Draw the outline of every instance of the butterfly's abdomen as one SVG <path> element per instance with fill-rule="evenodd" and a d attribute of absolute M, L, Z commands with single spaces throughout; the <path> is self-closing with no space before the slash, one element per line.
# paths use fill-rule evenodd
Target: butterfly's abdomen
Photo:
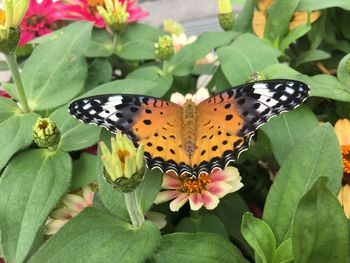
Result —
<path fill-rule="evenodd" d="M 195 143 L 196 141 L 196 106 L 192 101 L 188 100 L 183 106 L 183 110 L 182 135 L 182 141 L 185 152 L 190 156 L 192 155 L 196 147 Z"/>

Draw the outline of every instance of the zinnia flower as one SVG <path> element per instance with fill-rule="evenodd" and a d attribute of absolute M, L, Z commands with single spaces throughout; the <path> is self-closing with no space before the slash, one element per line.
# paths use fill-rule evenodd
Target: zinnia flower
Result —
<path fill-rule="evenodd" d="M 337 121 L 334 128 L 336 133 L 337 134 L 341 149 L 343 165 L 343 171 L 342 186 L 338 195 L 338 198 L 344 210 L 345 215 L 349 220 L 350 216 L 350 121 L 346 119 L 342 119 Z"/>
<path fill-rule="evenodd" d="M 61 200 L 61 207 L 53 211 L 47 221 L 45 230 L 46 235 L 52 235 L 59 231 L 59 229 L 71 219 L 77 215 L 83 210 L 87 207 L 91 207 L 93 203 L 94 191 L 92 186 L 89 185 L 82 187 L 81 191 L 76 192 L 65 195 Z"/>
<path fill-rule="evenodd" d="M 255 33 L 259 38 L 263 38 L 267 19 L 267 10 L 270 6 L 272 2 L 272 0 L 259 0 L 258 5 L 259 11 L 254 11 L 253 22 L 252 20 L 253 29 Z M 308 12 L 294 12 L 289 25 L 289 29 L 290 31 L 303 24 L 306 24 L 308 21 Z M 316 21 L 321 14 L 321 12 L 317 11 L 316 12 L 312 12 L 310 16 L 310 22 L 312 23 Z"/>
<path fill-rule="evenodd" d="M 219 203 L 219 199 L 225 196 L 226 194 L 234 192 L 240 189 L 243 185 L 241 182 L 241 178 L 238 171 L 235 167 L 228 167 L 223 170 L 219 169 L 215 169 L 211 174 L 200 174 L 197 178 L 191 177 L 187 174 L 180 175 L 178 176 L 171 172 L 165 174 L 163 178 L 162 188 L 166 190 L 159 193 L 155 201 L 156 204 L 168 201 L 174 199 L 174 200 L 170 202 L 170 211 L 177 211 L 189 200 L 191 210 L 199 210 L 202 206 L 210 210 L 216 208 Z"/>
<path fill-rule="evenodd" d="M 49 33 L 59 28 L 60 27 L 59 20 L 65 19 L 65 14 L 61 11 L 63 4 L 59 2 L 55 2 L 52 0 L 44 0 L 40 2 L 37 0 L 30 0 L 29 7 L 21 24 L 22 31 L 20 40 L 19 45 L 21 46 L 27 43 L 36 37 L 44 35 Z"/>
<path fill-rule="evenodd" d="M 67 0 L 66 3 L 67 3 L 62 9 L 66 14 L 66 19 L 73 20 L 84 20 L 94 22 L 95 26 L 102 28 L 106 26 L 106 24 L 104 20 L 98 12 L 97 10 L 97 6 L 105 7 L 105 3 L 104 0 Z M 127 1 L 126 10 L 128 14 L 128 22 L 134 22 L 147 16 L 148 16 L 148 13 L 143 11 L 138 5 L 136 0 L 113 0 L 118 1 L 122 4 Z"/>

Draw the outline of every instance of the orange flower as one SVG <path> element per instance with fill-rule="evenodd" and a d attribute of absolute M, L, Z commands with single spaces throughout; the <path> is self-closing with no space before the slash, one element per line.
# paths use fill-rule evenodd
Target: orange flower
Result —
<path fill-rule="evenodd" d="M 254 11 L 253 22 L 252 20 L 253 29 L 255 33 L 259 38 L 263 38 L 267 19 L 267 10 L 270 6 L 272 2 L 272 0 L 259 0 L 258 2 L 258 6 L 259 10 L 258 11 Z M 308 21 L 308 12 L 295 12 L 293 15 L 289 25 L 289 29 L 290 31 L 301 25 L 306 24 Z M 310 21 L 311 23 L 315 22 L 318 18 L 320 16 L 321 12 L 317 11 L 311 13 L 310 17 Z"/>
<path fill-rule="evenodd" d="M 350 216 L 350 121 L 347 119 L 339 119 L 336 123 L 334 128 L 338 138 L 340 144 L 342 156 L 343 164 L 343 173 L 342 186 L 338 195 L 338 198 L 344 210 L 345 215 L 349 220 Z"/>

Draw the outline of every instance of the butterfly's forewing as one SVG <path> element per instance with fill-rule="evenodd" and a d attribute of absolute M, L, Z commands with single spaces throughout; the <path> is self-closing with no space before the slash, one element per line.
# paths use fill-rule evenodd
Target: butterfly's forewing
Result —
<path fill-rule="evenodd" d="M 255 130 L 261 125 L 266 122 L 272 117 L 282 112 L 292 110 L 303 102 L 307 97 L 309 89 L 305 83 L 292 80 L 266 80 L 247 84 L 225 91 L 206 100 L 200 103 L 197 108 L 197 148 L 192 157 L 192 163 L 197 173 L 204 172 L 209 173 L 216 167 L 223 168 L 230 162 L 236 160 L 241 152 L 248 148 L 250 139 L 253 135 Z"/>
<path fill-rule="evenodd" d="M 68 109 L 72 115 L 86 123 L 92 123 L 104 127 L 114 133 L 120 131 L 128 135 L 137 144 L 144 144 L 146 161 L 149 168 L 159 168 L 163 171 L 172 171 L 179 173 L 190 170 L 189 165 L 189 158 L 182 148 L 181 143 L 182 109 L 176 104 L 159 99 L 145 96 L 127 95 L 102 95 L 81 99 L 73 102 Z"/>

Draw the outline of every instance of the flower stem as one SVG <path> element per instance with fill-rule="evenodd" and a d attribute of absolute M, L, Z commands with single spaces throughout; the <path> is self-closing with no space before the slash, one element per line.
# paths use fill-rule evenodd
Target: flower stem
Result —
<path fill-rule="evenodd" d="M 134 227 L 139 227 L 144 221 L 144 216 L 142 210 L 142 209 L 139 204 L 137 198 L 136 190 L 132 190 L 134 191 L 124 193 L 125 200 L 126 204 L 129 214 L 131 220 Z"/>
<path fill-rule="evenodd" d="M 26 96 L 25 95 L 23 84 L 21 79 L 17 62 L 16 57 L 14 52 L 10 52 L 10 53 L 5 54 L 6 59 L 9 67 L 12 74 L 12 77 L 14 81 L 17 88 L 17 90 L 21 106 L 22 106 L 22 110 L 24 113 L 28 113 L 30 111 Z"/>

